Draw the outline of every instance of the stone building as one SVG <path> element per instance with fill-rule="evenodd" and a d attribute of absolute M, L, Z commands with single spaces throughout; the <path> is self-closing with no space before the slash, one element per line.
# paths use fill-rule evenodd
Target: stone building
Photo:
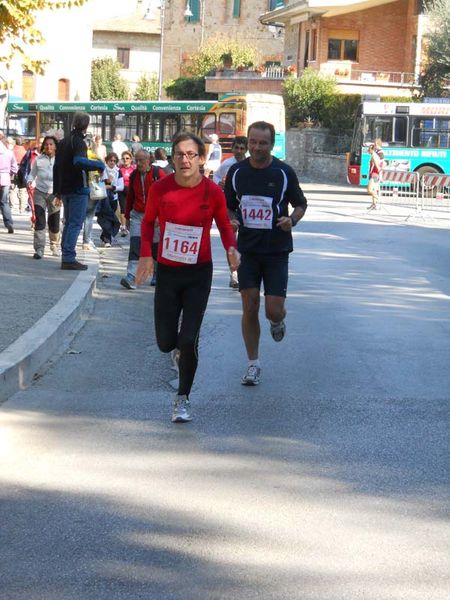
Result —
<path fill-rule="evenodd" d="M 213 3 L 211 0 L 166 0 L 164 7 L 163 76 L 164 80 L 177 78 L 184 73 L 192 54 L 198 51 L 201 46 L 217 36 L 243 41 L 254 46 L 260 53 L 262 62 L 281 62 L 283 49 L 283 40 L 279 29 L 264 25 L 258 21 L 260 14 L 267 11 L 270 5 L 269 0 L 220 0 Z M 193 16 L 186 16 L 189 12 Z"/>

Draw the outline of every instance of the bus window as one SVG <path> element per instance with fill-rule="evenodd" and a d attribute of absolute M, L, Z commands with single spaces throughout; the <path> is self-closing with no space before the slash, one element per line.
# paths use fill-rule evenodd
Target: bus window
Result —
<path fill-rule="evenodd" d="M 197 119 L 197 115 L 193 114 L 185 114 L 181 115 L 181 128 L 183 131 L 187 131 L 193 133 L 193 134 L 197 134 L 198 128 Z"/>
<path fill-rule="evenodd" d="M 236 131 L 236 113 L 223 113 L 219 115 L 219 134 L 228 135 L 235 135 Z"/>
<path fill-rule="evenodd" d="M 214 114 L 209 114 L 204 117 L 202 125 L 201 135 L 205 138 L 205 137 L 209 138 L 210 135 L 216 132 L 216 115 Z"/>
<path fill-rule="evenodd" d="M 123 140 L 131 140 L 133 135 L 135 135 L 137 131 L 137 116 L 134 114 L 128 114 L 120 113 L 114 115 L 115 123 L 114 134 L 121 134 Z"/>
<path fill-rule="evenodd" d="M 437 118 L 432 119 L 419 117 L 414 120 L 412 131 L 412 143 L 413 147 L 433 148 L 450 148 L 450 123 L 448 119 L 442 118 L 443 119 Z"/>
<path fill-rule="evenodd" d="M 34 138 L 36 135 L 36 115 L 10 114 L 9 113 L 8 120 L 7 136 L 22 136 L 26 138 Z"/>
<path fill-rule="evenodd" d="M 406 117 L 395 117 L 387 115 L 387 116 L 365 116 L 364 133 L 364 143 L 368 144 L 373 142 L 377 138 L 381 139 L 385 144 L 392 145 L 406 145 L 407 123 Z"/>
<path fill-rule="evenodd" d="M 150 115 L 146 114 L 142 116 L 142 127 L 141 134 L 142 141 L 151 142 L 161 142 L 161 130 L 160 115 Z"/>
<path fill-rule="evenodd" d="M 99 114 L 92 114 L 90 120 L 89 128 L 89 132 L 94 136 L 98 135 L 103 138 L 102 129 L 102 121 L 103 115 Z M 108 139 L 110 138 L 105 138 Z"/>
<path fill-rule="evenodd" d="M 167 116 L 164 121 L 163 134 L 163 142 L 171 142 L 179 129 L 178 118 L 171 116 Z"/>
<path fill-rule="evenodd" d="M 103 136 L 102 136 L 104 140 L 111 141 L 112 139 L 112 119 L 110 114 L 106 114 L 108 115 L 104 115 L 104 131 Z"/>
<path fill-rule="evenodd" d="M 45 134 L 50 131 L 62 130 L 66 133 L 70 132 L 71 122 L 71 115 L 59 113 L 45 113 L 41 112 L 40 115 L 40 128 L 41 136 Z"/>

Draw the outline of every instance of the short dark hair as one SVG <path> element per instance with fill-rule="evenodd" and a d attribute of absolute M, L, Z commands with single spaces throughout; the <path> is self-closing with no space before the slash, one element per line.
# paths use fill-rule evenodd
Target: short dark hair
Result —
<path fill-rule="evenodd" d="M 273 146 L 275 142 L 275 130 L 274 126 L 270 123 L 263 121 L 257 121 L 248 126 L 247 135 L 249 138 L 251 129 L 268 130 L 269 130 L 270 133 L 271 143 Z"/>
<path fill-rule="evenodd" d="M 40 150 L 40 153 L 42 153 L 44 148 L 45 142 L 50 139 L 54 141 L 56 147 L 58 144 L 58 142 L 55 136 L 51 135 L 47 135 L 49 136 L 45 136 L 42 142 Z"/>
<path fill-rule="evenodd" d="M 165 149 L 160 147 L 157 147 L 155 151 L 155 156 L 156 160 L 167 160 L 167 154 Z"/>
<path fill-rule="evenodd" d="M 72 128 L 78 130 L 82 131 L 86 130 L 89 124 L 90 120 L 90 115 L 85 112 L 78 111 L 74 113 L 72 124 Z"/>
<path fill-rule="evenodd" d="M 247 137 L 243 136 L 236 136 L 233 141 L 232 146 L 237 145 L 245 145 L 246 149 L 248 145 L 248 142 Z"/>
<path fill-rule="evenodd" d="M 196 135 L 186 131 L 183 131 L 176 134 L 173 140 L 172 145 L 172 155 L 174 155 L 176 146 L 180 143 L 184 141 L 192 140 L 197 146 L 199 157 L 206 157 L 206 148 L 204 143 L 201 138 Z"/>
<path fill-rule="evenodd" d="M 119 159 L 118 155 L 114 152 L 110 152 L 106 155 L 105 160 L 105 162 L 109 161 L 112 158 L 114 158 L 118 163 Z"/>

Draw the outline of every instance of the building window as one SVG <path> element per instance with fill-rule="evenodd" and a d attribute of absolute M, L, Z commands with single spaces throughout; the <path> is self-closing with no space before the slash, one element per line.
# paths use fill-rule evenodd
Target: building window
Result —
<path fill-rule="evenodd" d="M 271 11 L 284 6 L 285 4 L 285 0 L 269 0 L 269 10 Z"/>
<path fill-rule="evenodd" d="M 70 100 L 70 81 L 67 79 L 59 79 L 58 82 L 58 100 L 65 101 Z"/>
<path fill-rule="evenodd" d="M 303 65 L 305 69 L 308 66 L 309 54 L 310 35 L 310 31 L 308 29 L 305 33 L 305 40 L 304 57 L 304 61 Z"/>
<path fill-rule="evenodd" d="M 330 30 L 328 33 L 328 60 L 344 60 L 357 62 L 358 60 L 359 33 L 354 31 L 336 30 Z"/>
<path fill-rule="evenodd" d="M 187 7 L 189 7 L 192 13 L 192 17 L 185 17 L 186 21 L 190 23 L 199 22 L 200 20 L 200 0 L 188 0 Z"/>
<path fill-rule="evenodd" d="M 241 1 L 239 0 L 234 0 L 233 3 L 233 17 L 237 18 L 240 17 L 241 9 Z"/>
<path fill-rule="evenodd" d="M 33 71 L 25 70 L 22 73 L 22 98 L 25 100 L 33 100 L 34 94 L 34 80 L 35 80 Z"/>
<path fill-rule="evenodd" d="M 311 61 L 316 61 L 317 57 L 317 30 L 313 29 L 311 33 L 312 33 L 311 42 L 311 52 L 310 50 L 311 56 Z"/>
<path fill-rule="evenodd" d="M 127 69 L 129 68 L 130 53 L 130 49 L 128 48 L 118 48 L 117 51 L 117 62 L 119 62 L 122 66 L 122 68 Z"/>

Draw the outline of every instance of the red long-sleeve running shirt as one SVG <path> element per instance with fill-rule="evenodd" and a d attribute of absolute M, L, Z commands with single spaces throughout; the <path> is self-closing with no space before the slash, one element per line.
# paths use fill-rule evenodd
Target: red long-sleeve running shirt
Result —
<path fill-rule="evenodd" d="M 223 191 L 215 184 L 204 176 L 198 185 L 192 188 L 182 187 L 176 183 L 174 173 L 156 182 L 150 188 L 147 199 L 144 218 L 141 227 L 141 257 L 148 257 L 152 255 L 151 248 L 153 237 L 155 221 L 158 217 L 161 234 L 158 250 L 158 262 L 170 266 L 184 266 L 187 262 L 167 259 L 167 249 L 176 250 L 181 248 L 188 255 L 197 256 L 195 264 L 211 262 L 212 258 L 211 250 L 210 231 L 214 219 L 219 230 L 223 246 L 227 252 L 230 247 L 236 247 L 236 239 L 229 218 Z M 186 226 L 180 238 L 169 232 L 178 226 Z M 196 236 L 201 231 L 200 243 L 196 245 Z M 188 227 L 193 227 L 191 232 Z"/>

